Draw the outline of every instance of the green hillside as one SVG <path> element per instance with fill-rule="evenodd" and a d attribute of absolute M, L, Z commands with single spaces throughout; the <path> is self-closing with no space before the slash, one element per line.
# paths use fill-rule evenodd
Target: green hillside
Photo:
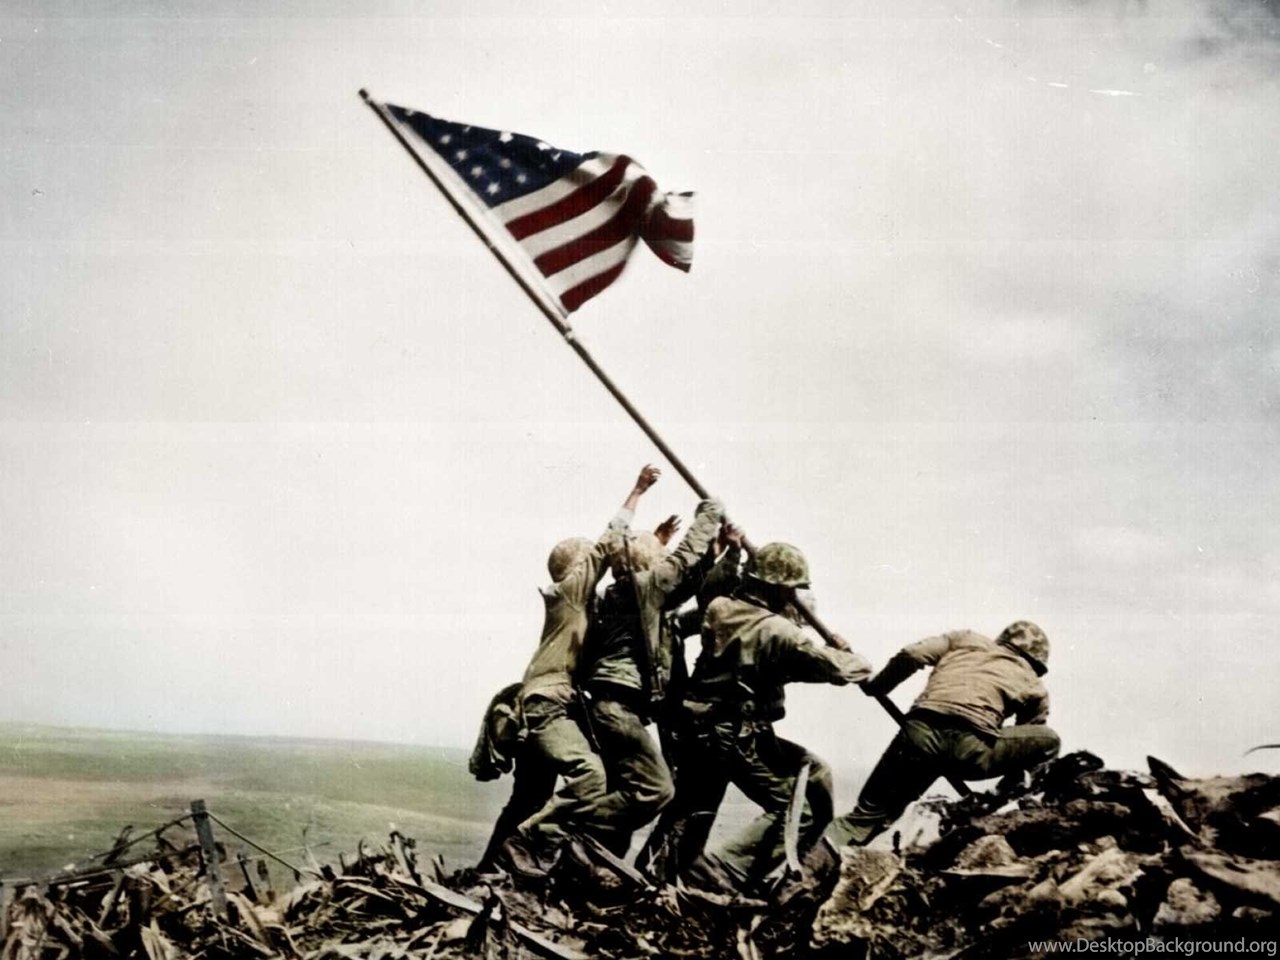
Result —
<path fill-rule="evenodd" d="M 0 878 L 41 876 L 109 849 L 122 828 L 131 824 L 139 834 L 189 812 L 192 799 L 205 799 L 209 811 L 237 831 L 293 863 L 305 866 L 304 842 L 320 862 L 337 863 L 339 854 L 352 855 L 360 842 L 385 843 L 392 826 L 416 840 L 423 860 L 440 853 L 449 869 L 477 862 L 495 817 L 510 793 L 511 779 L 479 784 L 469 775 L 463 750 L 357 741 L 147 734 L 0 723 Z M 724 838 L 756 814 L 756 808 L 731 788 L 712 838 Z M 243 844 L 215 827 L 219 839 L 234 853 Z"/>
<path fill-rule="evenodd" d="M 109 848 L 121 827 L 132 825 L 141 832 L 189 811 L 191 799 L 201 798 L 229 826 L 296 863 L 304 840 L 323 863 L 355 850 L 360 839 L 384 842 L 392 825 L 417 840 L 423 853 L 441 853 L 451 866 L 475 862 L 493 819 L 505 800 L 510 781 L 483 785 L 469 777 L 463 750 L 374 743 L 265 738 L 160 735 L 0 724 L 0 877 L 40 874 Z M 240 843 L 230 836 L 221 838 L 234 850 Z"/>

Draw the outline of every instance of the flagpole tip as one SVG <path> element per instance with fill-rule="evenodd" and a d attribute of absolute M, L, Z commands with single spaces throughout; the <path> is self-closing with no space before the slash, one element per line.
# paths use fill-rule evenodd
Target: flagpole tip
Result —
<path fill-rule="evenodd" d="M 358 92 L 360 96 L 364 101 L 368 102 L 370 98 L 368 91 L 364 88 L 360 88 Z"/>

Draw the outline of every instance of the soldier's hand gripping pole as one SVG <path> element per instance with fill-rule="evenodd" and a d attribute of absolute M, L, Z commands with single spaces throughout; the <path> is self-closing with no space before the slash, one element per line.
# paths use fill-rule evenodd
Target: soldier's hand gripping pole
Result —
<path fill-rule="evenodd" d="M 831 646 L 837 646 L 844 642 L 835 635 L 820 621 L 815 612 L 797 598 L 792 601 L 793 605 L 810 626 Z M 890 716 L 900 728 L 906 723 L 906 716 L 893 700 L 886 694 L 872 694 L 873 697 Z M 947 776 L 946 780 L 961 797 L 969 796 L 972 792 L 965 783 L 957 777 Z M 843 648 L 848 649 L 846 644 Z"/>

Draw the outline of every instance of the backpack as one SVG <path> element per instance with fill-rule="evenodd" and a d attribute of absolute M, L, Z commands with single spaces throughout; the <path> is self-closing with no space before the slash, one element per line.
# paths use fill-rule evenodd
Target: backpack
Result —
<path fill-rule="evenodd" d="M 518 748 L 525 738 L 526 733 L 520 695 L 523 683 L 513 683 L 502 688 L 491 700 L 482 720 L 478 737 L 468 764 L 470 773 L 479 781 L 495 780 L 512 770 Z"/>

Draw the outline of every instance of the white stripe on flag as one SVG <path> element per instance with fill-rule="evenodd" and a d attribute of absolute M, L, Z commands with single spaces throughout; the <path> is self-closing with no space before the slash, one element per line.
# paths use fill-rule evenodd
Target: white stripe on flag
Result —
<path fill-rule="evenodd" d="M 606 249 L 586 258 L 543 281 L 557 297 L 561 297 L 567 292 L 581 283 L 606 271 L 625 261 L 637 242 L 637 237 L 633 234 Z"/>
<path fill-rule="evenodd" d="M 586 234 L 607 222 L 618 212 L 628 193 L 636 181 L 646 174 L 638 165 L 631 164 L 621 184 L 607 197 L 598 204 L 577 217 L 552 226 L 519 242 L 534 258 Z"/>
<path fill-rule="evenodd" d="M 567 175 L 530 194 L 499 204 L 492 208 L 494 214 L 505 223 L 554 203 L 608 171 L 616 157 L 612 155 L 599 155 L 585 161 Z"/>

